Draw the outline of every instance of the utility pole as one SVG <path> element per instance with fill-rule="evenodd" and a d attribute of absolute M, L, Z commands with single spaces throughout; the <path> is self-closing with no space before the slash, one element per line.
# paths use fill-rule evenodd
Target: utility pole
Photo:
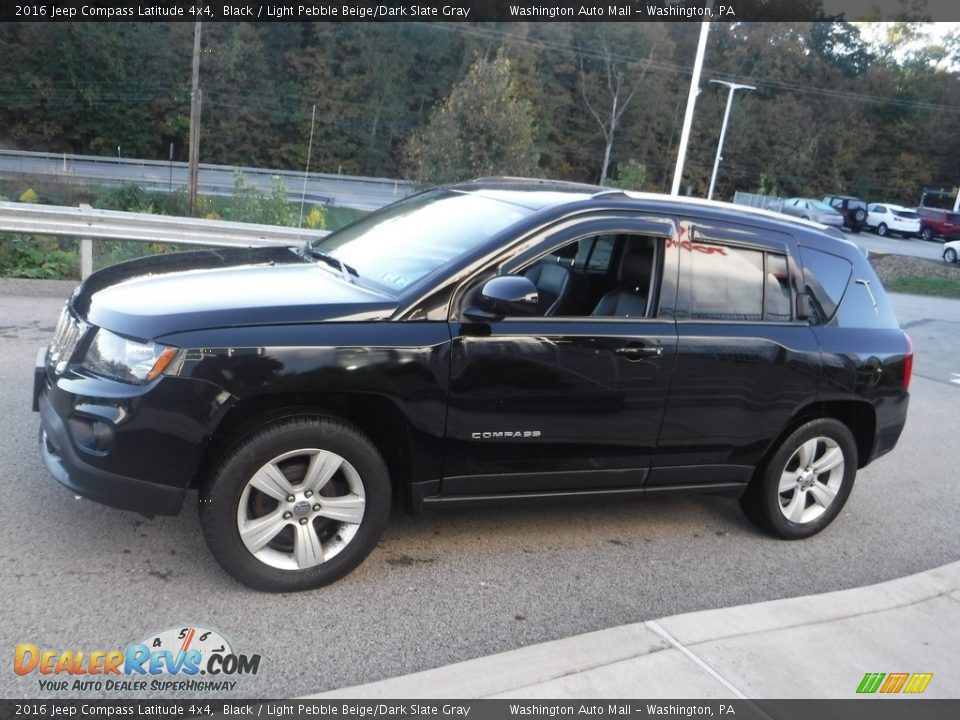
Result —
<path fill-rule="evenodd" d="M 708 199 L 712 199 L 723 146 L 734 94 L 738 90 L 742 89 L 747 90 L 755 90 L 756 87 L 747 85 L 734 83 L 726 81 L 711 79 L 710 82 L 727 86 L 729 89 L 727 102 L 713 168 L 708 195 Z"/>
<path fill-rule="evenodd" d="M 691 82 L 689 90 L 686 109 L 671 191 L 671 195 L 678 196 L 693 119 L 696 98 L 699 92 L 699 82 L 704 58 L 710 21 L 702 21 Z M 712 3 L 708 0 L 707 7 L 712 7 Z"/>
<path fill-rule="evenodd" d="M 197 19 L 195 27 L 192 67 L 191 100 L 189 145 L 188 191 L 189 195 L 189 215 L 193 216 L 195 212 L 197 195 L 199 154 L 199 139 L 202 103 L 202 92 L 199 87 L 200 45 L 201 35 L 201 22 Z"/>

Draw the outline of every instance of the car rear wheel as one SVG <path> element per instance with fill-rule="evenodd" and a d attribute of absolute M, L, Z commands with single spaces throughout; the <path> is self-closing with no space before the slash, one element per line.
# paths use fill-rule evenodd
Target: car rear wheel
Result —
<path fill-rule="evenodd" d="M 741 499 L 741 507 L 749 519 L 759 527 L 780 538 L 793 540 L 809 537 L 823 530 L 841 511 L 851 492 L 857 469 L 857 448 L 853 437 L 846 425 L 832 418 L 820 418 L 800 426 L 785 439 L 750 484 Z"/>
<path fill-rule="evenodd" d="M 888 228 L 885 223 L 881 222 L 877 228 L 877 234 L 880 236 L 886 236 L 888 233 Z"/>
<path fill-rule="evenodd" d="M 955 249 L 951 248 L 947 248 L 944 252 L 943 257 L 946 262 L 951 263 L 957 263 L 957 253 Z"/>
<path fill-rule="evenodd" d="M 256 589 L 279 593 L 317 588 L 337 580 L 359 565 L 379 541 L 389 514 L 391 498 L 390 481 L 384 460 L 372 442 L 353 426 L 331 418 L 297 417 L 274 422 L 257 430 L 228 453 L 201 492 L 200 519 L 204 536 L 216 560 L 236 579 Z"/>
<path fill-rule="evenodd" d="M 931 241 L 933 238 L 933 234 L 931 228 L 927 227 L 922 229 L 921 234 L 922 239 L 926 241 Z"/>

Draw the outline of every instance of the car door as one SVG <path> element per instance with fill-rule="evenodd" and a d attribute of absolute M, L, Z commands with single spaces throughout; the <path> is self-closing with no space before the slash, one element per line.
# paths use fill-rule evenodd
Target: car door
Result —
<path fill-rule="evenodd" d="M 456 302 L 451 320 L 451 372 L 442 493 L 446 495 L 488 495 L 502 493 L 560 492 L 640 487 L 646 479 L 662 421 L 677 342 L 673 311 L 676 296 L 677 252 L 667 247 L 674 234 L 674 222 L 660 218 L 607 218 L 578 223 L 556 232 L 547 233 L 528 251 L 499 263 L 497 268 L 470 281 L 462 294 L 465 303 L 492 274 L 521 274 L 545 259 L 572 255 L 561 250 L 576 242 L 578 250 L 593 242 L 595 248 L 577 254 L 570 271 L 595 276 L 583 285 L 594 290 L 574 310 L 550 317 L 512 316 L 481 324 L 467 320 Z M 633 259 L 650 247 L 650 279 L 644 314 L 591 315 L 599 306 L 607 313 L 613 305 L 608 301 L 627 258 Z M 602 238 L 613 238 L 604 251 L 600 246 Z"/>
<path fill-rule="evenodd" d="M 796 318 L 796 296 L 800 283 L 790 237 L 782 233 L 717 221 L 685 220 L 680 222 L 681 252 L 677 312 L 677 358 L 656 459 L 648 486 L 734 485 L 748 481 L 763 452 L 804 404 L 817 396 L 820 349 L 809 323 Z"/>

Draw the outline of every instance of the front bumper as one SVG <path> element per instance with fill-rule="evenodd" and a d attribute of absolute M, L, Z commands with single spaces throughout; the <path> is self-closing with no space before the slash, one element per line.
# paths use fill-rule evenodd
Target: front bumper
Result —
<path fill-rule="evenodd" d="M 146 515 L 175 515 L 179 513 L 186 493 L 185 489 L 162 485 L 115 474 L 94 467 L 83 461 L 73 447 L 66 428 L 52 407 L 46 392 L 41 391 L 37 401 L 41 419 L 40 454 L 48 470 L 54 478 L 74 493 L 105 505 L 137 512 Z"/>
<path fill-rule="evenodd" d="M 147 386 L 135 386 L 77 375 L 68 369 L 65 375 L 49 374 L 41 351 L 35 364 L 33 406 L 41 415 L 40 454 L 51 475 L 74 493 L 109 506 L 130 510 L 149 516 L 178 514 L 192 482 L 204 449 L 217 422 L 230 403 L 230 396 L 210 382 L 164 376 Z"/>

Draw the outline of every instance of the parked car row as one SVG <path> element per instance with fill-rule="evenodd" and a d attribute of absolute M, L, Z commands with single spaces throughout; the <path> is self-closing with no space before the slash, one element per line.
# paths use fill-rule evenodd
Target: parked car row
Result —
<path fill-rule="evenodd" d="M 868 203 L 855 197 L 839 195 L 827 195 L 819 200 L 812 198 L 791 198 L 784 201 L 781 213 L 810 220 L 834 227 L 845 227 L 856 233 L 866 228 L 884 237 L 894 233 L 904 238 L 917 237 L 929 241 L 938 238 L 948 241 L 960 239 L 960 213 L 949 210 L 930 207 L 908 208 L 897 204 L 885 203 Z"/>

